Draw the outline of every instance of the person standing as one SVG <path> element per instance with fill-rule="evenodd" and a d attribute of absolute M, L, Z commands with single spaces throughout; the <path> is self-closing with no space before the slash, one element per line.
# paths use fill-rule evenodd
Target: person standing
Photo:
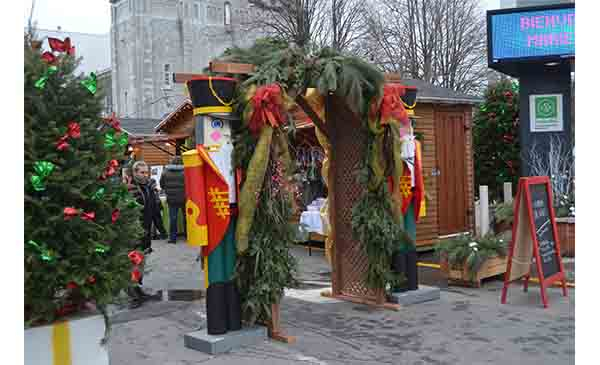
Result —
<path fill-rule="evenodd" d="M 171 163 L 165 167 L 160 179 L 160 186 L 166 194 L 169 211 L 169 243 L 175 244 L 177 239 L 178 217 L 179 210 L 181 210 L 185 220 L 185 211 L 184 209 L 186 200 L 185 193 L 185 187 L 184 168 L 181 156 L 175 156 L 171 161 Z"/>
<path fill-rule="evenodd" d="M 155 208 L 153 216 L 153 231 L 152 239 L 167 239 L 167 233 L 163 223 L 162 211 L 163 207 L 160 198 L 160 192 L 156 181 L 154 178 L 150 178 L 149 183 L 150 187 L 155 193 Z M 160 232 L 160 235 L 156 235 L 156 231 Z"/>
<path fill-rule="evenodd" d="M 148 254 L 152 252 L 151 244 L 152 226 L 154 216 L 156 208 L 156 191 L 150 183 L 150 173 L 148 165 L 143 161 L 136 161 L 133 166 L 132 177 L 125 177 L 129 191 L 140 205 L 142 205 L 142 211 L 140 217 L 144 233 L 136 248 L 144 252 L 144 254 Z M 130 308 L 134 308 L 138 307 L 145 301 L 155 296 L 145 293 L 142 289 L 143 269 L 137 281 L 127 292 L 131 298 Z"/>

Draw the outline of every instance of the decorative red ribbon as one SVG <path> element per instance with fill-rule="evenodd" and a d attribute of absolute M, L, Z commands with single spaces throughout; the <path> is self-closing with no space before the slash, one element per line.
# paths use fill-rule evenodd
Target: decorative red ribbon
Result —
<path fill-rule="evenodd" d="M 122 131 L 120 124 L 120 120 L 117 118 L 115 113 L 113 112 L 110 116 L 110 117 L 104 119 L 105 122 L 112 126 L 115 130 L 115 131 L 120 132 Z"/>
<path fill-rule="evenodd" d="M 248 127 L 252 133 L 256 134 L 260 131 L 264 124 L 268 121 L 272 127 L 276 128 L 277 127 L 284 122 L 283 101 L 281 89 L 278 84 L 269 84 L 258 88 L 251 100 L 254 109 Z"/>
<path fill-rule="evenodd" d="M 143 262 L 144 256 L 141 252 L 137 251 L 131 251 L 128 255 L 128 257 L 134 266 L 135 265 L 139 265 Z"/>
<path fill-rule="evenodd" d="M 80 125 L 76 122 L 70 122 L 68 125 L 68 129 L 66 133 L 57 141 L 56 146 L 57 150 L 62 151 L 68 149 L 70 145 L 69 144 L 67 139 L 72 138 L 76 139 L 81 137 L 80 129 Z"/>
<path fill-rule="evenodd" d="M 56 63 L 56 57 L 50 52 L 46 51 L 41 55 L 42 60 L 51 65 Z"/>
<path fill-rule="evenodd" d="M 384 93 L 379 110 L 380 110 L 380 121 L 382 125 L 388 124 L 391 120 L 400 122 L 404 124 L 408 124 L 408 114 L 403 104 L 401 97 L 405 94 L 406 90 L 403 85 L 391 83 L 384 85 Z"/>
<path fill-rule="evenodd" d="M 127 255 L 134 266 L 133 270 L 131 272 L 131 280 L 136 283 L 140 280 L 142 275 L 140 270 L 139 269 L 139 265 L 143 262 L 144 256 L 141 252 L 137 251 L 132 251 Z"/>
<path fill-rule="evenodd" d="M 95 212 L 84 212 L 81 216 L 82 219 L 85 220 L 93 221 L 95 218 Z"/>
<path fill-rule="evenodd" d="M 69 55 L 74 56 L 75 54 L 75 47 L 71 46 L 71 42 L 69 37 L 66 37 L 63 42 L 60 39 L 49 37 L 48 42 L 52 50 L 52 51 L 61 52 L 65 52 Z"/>
<path fill-rule="evenodd" d="M 65 135 L 61 137 L 56 144 L 56 149 L 60 151 L 62 151 L 68 149 L 70 146 L 68 142 L 67 143 L 68 137 L 68 135 Z"/>
<path fill-rule="evenodd" d="M 67 135 L 71 138 L 76 138 L 74 139 L 80 138 L 81 135 L 80 130 L 80 125 L 76 122 L 70 122 L 68 126 L 68 128 Z"/>
<path fill-rule="evenodd" d="M 68 289 L 72 289 L 70 290 L 78 288 L 78 286 L 75 282 L 71 281 L 66 285 L 67 290 Z"/>
<path fill-rule="evenodd" d="M 76 209 L 72 207 L 65 207 L 63 211 L 64 220 L 69 220 L 75 217 L 79 214 L 79 211 Z"/>
<path fill-rule="evenodd" d="M 101 178 L 103 180 L 110 176 L 111 176 L 116 173 L 116 169 L 119 165 L 118 161 L 114 159 L 108 162 L 108 165 L 102 175 Z"/>
<path fill-rule="evenodd" d="M 136 267 L 132 270 L 131 275 L 131 280 L 136 283 L 140 281 L 141 277 L 141 273 L 138 268 L 139 267 Z"/>
<path fill-rule="evenodd" d="M 120 215 L 120 210 L 118 209 L 114 209 L 111 216 L 111 220 L 113 224 L 117 221 Z"/>

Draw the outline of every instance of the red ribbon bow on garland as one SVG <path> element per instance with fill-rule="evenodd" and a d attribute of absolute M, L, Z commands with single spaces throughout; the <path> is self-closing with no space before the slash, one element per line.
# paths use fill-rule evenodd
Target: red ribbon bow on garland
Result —
<path fill-rule="evenodd" d="M 115 131 L 120 132 L 122 131 L 120 124 L 120 120 L 117 118 L 115 113 L 114 112 L 108 117 L 103 120 L 115 129 Z"/>
<path fill-rule="evenodd" d="M 74 56 L 75 54 L 75 47 L 71 46 L 71 42 L 69 37 L 65 38 L 63 42 L 60 39 L 49 37 L 48 42 L 52 50 L 52 51 L 61 52 L 65 52 L 69 55 Z"/>
<path fill-rule="evenodd" d="M 102 175 L 101 178 L 103 180 L 110 176 L 111 176 L 116 173 L 116 169 L 119 165 L 118 161 L 113 159 L 108 162 L 108 165 Z"/>
<path fill-rule="evenodd" d="M 76 122 L 70 122 L 68 126 L 68 128 L 67 133 L 60 138 L 56 144 L 56 146 L 57 150 L 61 151 L 66 150 L 70 146 L 68 142 L 67 142 L 69 138 L 73 138 L 75 139 L 80 138 L 81 135 L 80 130 L 80 125 Z"/>
<path fill-rule="evenodd" d="M 406 92 L 404 85 L 389 83 L 391 84 L 384 84 L 383 95 L 379 108 L 380 114 L 380 123 L 383 125 L 396 121 L 406 125 L 409 121 L 408 115 L 401 98 Z M 371 113 L 377 113 L 377 105 L 372 105 Z"/>
<path fill-rule="evenodd" d="M 264 124 L 268 121 L 272 127 L 276 128 L 277 127 L 284 122 L 283 103 L 283 98 L 281 89 L 278 84 L 270 84 L 259 87 L 252 98 L 251 101 L 253 108 L 253 113 L 250 119 L 248 126 L 251 132 L 255 134 L 259 132 Z"/>

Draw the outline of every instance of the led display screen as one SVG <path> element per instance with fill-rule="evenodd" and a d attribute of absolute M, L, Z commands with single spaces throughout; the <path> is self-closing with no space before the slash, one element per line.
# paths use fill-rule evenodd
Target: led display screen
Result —
<path fill-rule="evenodd" d="M 575 7 L 565 8 L 519 11 L 507 13 L 503 12 L 497 13 L 491 12 L 488 16 L 489 38 L 491 50 L 490 55 L 492 62 L 500 62 L 504 60 L 549 57 L 553 56 L 560 57 L 570 57 L 575 55 Z"/>

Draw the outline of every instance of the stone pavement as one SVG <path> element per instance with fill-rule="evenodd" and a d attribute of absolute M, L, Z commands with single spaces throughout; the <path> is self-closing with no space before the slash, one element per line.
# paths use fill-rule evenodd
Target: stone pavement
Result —
<path fill-rule="evenodd" d="M 294 248 L 293 252 L 300 261 L 300 279 L 305 282 L 299 288 L 288 290 L 281 306 L 283 326 L 287 333 L 296 337 L 298 342 L 288 345 L 268 340 L 261 344 L 239 349 L 217 356 L 211 356 L 183 347 L 183 334 L 203 327 L 205 322 L 205 309 L 203 300 L 150 302 L 137 310 L 117 310 L 112 318 L 114 324 L 109 344 L 111 365 L 140 364 L 158 365 L 211 364 L 405 364 L 417 365 L 436 364 L 574 364 L 574 290 L 569 290 L 569 298 L 562 297 L 559 289 L 549 289 L 550 308 L 542 309 L 538 286 L 531 286 L 527 294 L 516 286 L 511 286 L 506 306 L 499 303 L 501 280 L 486 281 L 482 289 L 472 289 L 452 287 L 442 289 L 441 300 L 405 307 L 398 312 L 377 309 L 319 296 L 319 292 L 328 285 L 327 264 L 321 251 L 313 251 L 311 258 L 303 248 Z M 195 259 L 196 251 L 182 245 L 174 246 L 155 240 L 153 254 L 148 257 L 154 269 L 144 281 L 156 289 L 202 288 L 202 276 Z M 423 280 L 434 281 L 435 271 L 421 272 Z"/>

